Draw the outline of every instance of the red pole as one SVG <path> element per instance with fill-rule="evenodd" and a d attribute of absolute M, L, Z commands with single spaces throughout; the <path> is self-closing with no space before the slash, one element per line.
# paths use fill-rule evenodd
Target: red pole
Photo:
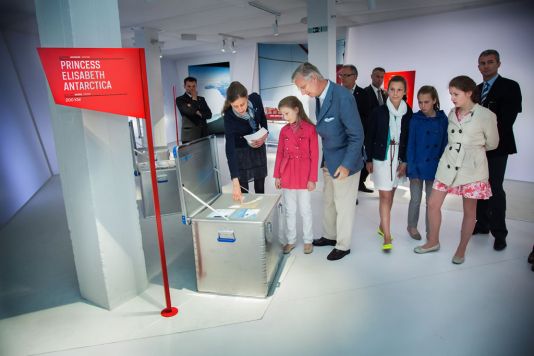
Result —
<path fill-rule="evenodd" d="M 159 194 L 157 184 L 155 160 L 150 109 L 147 83 L 145 55 L 144 54 L 144 49 L 140 49 L 140 64 L 142 77 L 143 91 L 143 96 L 147 135 L 147 139 L 151 177 L 157 229 L 163 280 L 166 305 L 166 308 L 161 311 L 161 315 L 164 317 L 172 317 L 178 313 L 178 309 L 171 306 L 171 300 L 168 279 L 163 233 L 160 210 Z"/>
<path fill-rule="evenodd" d="M 176 144 L 178 147 L 179 143 L 179 136 L 178 123 L 176 103 L 176 89 L 175 85 L 172 86 L 173 92 L 173 102 L 175 119 L 176 135 Z"/>

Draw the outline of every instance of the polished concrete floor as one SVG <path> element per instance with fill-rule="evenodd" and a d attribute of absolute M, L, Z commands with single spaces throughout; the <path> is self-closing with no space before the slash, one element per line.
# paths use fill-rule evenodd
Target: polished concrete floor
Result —
<path fill-rule="evenodd" d="M 498 253 L 492 249 L 493 238 L 484 234 L 472 237 L 464 265 L 452 265 L 451 259 L 458 241 L 462 214 L 456 210 L 457 202 L 452 196 L 445 205 L 441 235 L 442 249 L 434 254 L 416 255 L 411 251 L 418 243 L 406 234 L 407 197 L 406 189 L 400 189 L 392 212 L 393 251 L 387 255 L 380 250 L 381 240 L 375 233 L 379 220 L 377 195 L 360 193 L 355 219 L 351 254 L 336 262 L 327 261 L 328 247 L 316 248 L 311 255 L 303 255 L 302 243 L 285 259 L 282 274 L 274 293 L 266 299 L 221 297 L 196 293 L 193 251 L 189 230 L 177 222 L 177 216 L 169 215 L 164 218 L 172 297 L 180 311 L 177 317 L 166 319 L 157 316 L 163 303 L 152 219 L 142 220 L 143 242 L 150 285 L 144 294 L 112 312 L 98 308 L 80 297 L 58 176 L 53 177 L 0 233 L 0 355 L 44 354 L 49 355 L 396 355 L 529 355 L 533 354 L 534 312 L 534 275 L 526 261 L 534 243 L 534 221 L 516 216 L 508 221 L 508 248 Z M 507 181 L 510 210 L 522 211 L 521 203 L 525 193 L 532 194 L 534 184 Z M 314 230 L 318 238 L 321 232 L 321 194 L 320 189 L 313 193 Z M 422 217 L 418 228 L 425 230 Z M 269 179 L 268 190 L 275 191 Z M 274 151 L 270 148 L 270 166 Z"/>

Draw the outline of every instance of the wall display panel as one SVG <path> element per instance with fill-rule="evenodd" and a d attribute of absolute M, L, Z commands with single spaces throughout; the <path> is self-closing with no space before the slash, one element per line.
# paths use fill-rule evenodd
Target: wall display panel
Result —
<path fill-rule="evenodd" d="M 210 108 L 212 113 L 212 118 L 208 120 L 208 124 L 209 134 L 224 133 L 224 125 L 222 119 L 221 113 L 226 97 L 226 91 L 231 81 L 230 76 L 230 62 L 220 62 L 214 63 L 198 65 L 188 65 L 189 76 L 197 78 L 197 86 L 198 94 L 204 97 Z"/>

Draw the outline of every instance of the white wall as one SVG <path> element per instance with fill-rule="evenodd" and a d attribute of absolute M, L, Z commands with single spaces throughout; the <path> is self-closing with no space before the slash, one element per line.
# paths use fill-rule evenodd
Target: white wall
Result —
<path fill-rule="evenodd" d="M 39 43 L 37 35 L 11 32 L 0 32 L 0 66 L 1 70 L 0 91 L 0 164 L 0 227 L 6 223 L 41 187 L 52 175 L 58 173 L 58 169 L 55 148 L 53 141 L 45 78 L 40 67 L 37 53 L 35 49 Z"/>
<path fill-rule="evenodd" d="M 172 87 L 175 86 L 176 90 L 176 95 L 179 96 L 183 94 L 183 78 L 178 77 L 175 61 L 163 58 L 161 61 L 161 67 L 163 100 L 165 123 L 166 143 L 176 143 L 176 137 L 175 112 L 174 110 L 175 106 Z M 176 109 L 176 114 L 178 118 L 178 128 L 181 129 L 181 119 L 179 111 Z"/>
<path fill-rule="evenodd" d="M 424 85 L 434 85 L 438 90 L 443 108 L 447 114 L 452 106 L 447 88 L 449 80 L 458 75 L 464 74 L 469 76 L 477 82 L 481 82 L 481 76 L 477 68 L 477 59 L 481 51 L 491 48 L 499 51 L 501 55 L 501 65 L 499 73 L 503 76 L 516 80 L 521 87 L 523 100 L 523 112 L 519 115 L 514 127 L 514 131 L 518 148 L 518 154 L 509 156 L 506 179 L 534 182 L 534 166 L 524 163 L 530 161 L 534 148 L 534 141 L 531 136 L 534 131 L 534 103 L 531 99 L 534 95 L 534 89 L 530 82 L 534 77 L 534 67 L 532 63 L 534 56 L 534 42 L 531 37 L 534 32 L 534 10 L 528 0 L 512 3 L 389 22 L 350 28 L 347 34 L 345 57 L 345 62 L 356 65 L 359 72 L 358 85 L 367 86 L 370 82 L 370 71 L 377 66 L 383 66 L 387 71 L 416 70 L 415 90 Z"/>

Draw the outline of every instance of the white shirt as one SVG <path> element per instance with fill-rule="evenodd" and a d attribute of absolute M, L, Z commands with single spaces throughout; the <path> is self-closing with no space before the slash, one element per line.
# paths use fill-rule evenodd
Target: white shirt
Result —
<path fill-rule="evenodd" d="M 327 84 L 326 86 L 322 92 L 319 97 L 319 99 L 321 106 L 322 106 L 327 93 L 330 85 L 330 80 L 327 80 Z"/>

